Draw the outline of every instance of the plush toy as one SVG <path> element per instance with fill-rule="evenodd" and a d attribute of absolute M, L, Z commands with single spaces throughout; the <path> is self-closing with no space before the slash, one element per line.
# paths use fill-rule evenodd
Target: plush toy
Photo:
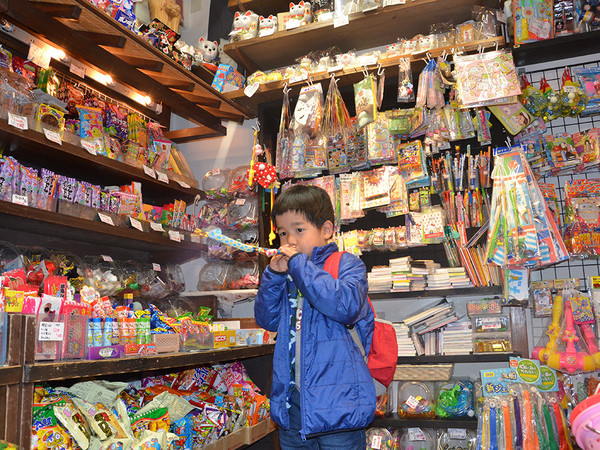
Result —
<path fill-rule="evenodd" d="M 272 15 L 267 16 L 269 17 L 260 16 L 259 21 L 259 37 L 267 36 L 271 35 L 276 31 L 277 27 L 277 17 Z"/>
<path fill-rule="evenodd" d="M 218 62 L 218 43 L 215 41 L 210 41 L 206 40 L 202 37 L 200 37 L 198 43 L 198 47 L 203 57 L 204 62 L 213 63 Z"/>
<path fill-rule="evenodd" d="M 305 2 L 302 0 L 298 4 L 290 3 L 289 6 L 290 18 L 290 22 L 294 21 L 298 23 L 298 26 L 305 25 L 311 22 L 311 5 L 309 2 Z M 289 28 L 289 22 L 288 25 Z"/>
<path fill-rule="evenodd" d="M 258 15 L 251 11 L 244 12 L 246 13 L 235 12 L 232 30 L 230 34 L 232 41 L 237 41 L 249 39 L 256 37 L 258 33 Z"/>

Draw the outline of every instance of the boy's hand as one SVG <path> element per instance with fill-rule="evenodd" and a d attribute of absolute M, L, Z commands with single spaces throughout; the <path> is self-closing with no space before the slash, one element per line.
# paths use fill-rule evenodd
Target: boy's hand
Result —
<path fill-rule="evenodd" d="M 279 248 L 281 253 L 273 257 L 270 262 L 270 267 L 274 270 L 278 272 L 287 272 L 289 268 L 288 265 L 289 258 L 298 252 L 295 246 L 288 245 L 284 245 Z"/>

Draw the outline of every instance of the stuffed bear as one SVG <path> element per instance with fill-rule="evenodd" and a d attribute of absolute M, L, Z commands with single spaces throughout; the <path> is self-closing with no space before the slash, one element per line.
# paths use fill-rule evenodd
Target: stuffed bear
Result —
<path fill-rule="evenodd" d="M 235 12 L 232 30 L 230 34 L 232 41 L 236 41 L 254 38 L 258 33 L 258 15 L 251 11 L 244 12 L 246 13 Z"/>
<path fill-rule="evenodd" d="M 214 63 L 218 61 L 218 43 L 215 41 L 210 41 L 206 40 L 202 37 L 200 37 L 198 43 L 198 47 L 203 57 L 204 62 Z"/>
<path fill-rule="evenodd" d="M 305 25 L 311 22 L 311 5 L 309 2 L 305 2 L 302 0 L 297 4 L 291 3 L 289 5 L 290 18 L 290 22 L 296 21 L 301 25 Z"/>
<path fill-rule="evenodd" d="M 260 37 L 272 35 L 276 31 L 277 27 L 277 16 L 270 15 L 267 17 L 260 16 L 259 21 L 259 32 L 258 36 Z"/>

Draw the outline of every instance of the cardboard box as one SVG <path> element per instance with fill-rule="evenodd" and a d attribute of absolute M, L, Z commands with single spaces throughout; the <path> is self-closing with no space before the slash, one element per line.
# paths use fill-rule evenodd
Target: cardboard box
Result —
<path fill-rule="evenodd" d="M 245 428 L 245 444 L 250 445 L 255 442 L 261 439 L 267 435 L 271 426 L 271 419 L 266 419 L 253 426 Z"/>
<path fill-rule="evenodd" d="M 211 85 L 214 89 L 220 92 L 225 92 L 242 89 L 245 82 L 245 77 L 235 70 L 231 65 L 225 64 L 219 64 L 215 76 Z"/>
<path fill-rule="evenodd" d="M 277 25 L 278 31 L 284 31 L 287 29 L 286 26 L 287 22 L 289 21 L 291 16 L 290 12 L 282 12 L 277 14 Z"/>
<path fill-rule="evenodd" d="M 226 330 L 214 332 L 214 348 L 220 348 L 233 347 L 237 345 L 236 336 L 236 330 Z"/>

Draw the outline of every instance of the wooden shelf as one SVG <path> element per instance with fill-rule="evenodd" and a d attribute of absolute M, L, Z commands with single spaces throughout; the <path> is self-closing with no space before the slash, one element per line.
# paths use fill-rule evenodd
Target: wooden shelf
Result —
<path fill-rule="evenodd" d="M 67 243 L 72 248 L 84 243 L 99 246 L 97 252 L 110 252 L 107 247 L 119 250 L 126 255 L 132 251 L 148 252 L 160 261 L 181 263 L 200 257 L 201 252 L 207 252 L 206 245 L 193 243 L 188 241 L 176 242 L 161 233 L 152 231 L 144 232 L 131 228 L 125 228 L 63 214 L 20 205 L 0 200 L 0 229 L 29 233 L 40 236 L 41 242 L 37 245 L 41 245 L 51 237 L 59 238 L 63 243 Z"/>
<path fill-rule="evenodd" d="M 376 417 L 370 426 L 376 427 L 397 428 L 419 427 L 422 428 L 433 428 L 437 429 L 446 428 L 463 428 L 477 430 L 478 420 L 473 418 L 461 419 L 406 419 L 401 417 L 397 414 L 391 414 L 384 417 Z"/>
<path fill-rule="evenodd" d="M 399 292 L 385 292 L 369 293 L 369 297 L 373 300 L 382 299 L 405 299 L 427 297 L 440 297 L 463 296 L 487 296 L 500 295 L 502 292 L 502 286 L 490 286 L 488 287 L 458 288 L 452 289 L 419 291 Z"/>
<path fill-rule="evenodd" d="M 176 368 L 195 367 L 205 364 L 237 360 L 272 354 L 275 344 L 266 344 L 255 346 L 239 347 L 228 349 L 209 350 L 204 352 L 190 353 L 180 353 L 139 357 L 89 361 L 65 361 L 46 363 L 25 364 L 24 369 L 24 382 L 35 382 L 110 375 L 115 374 L 129 373 Z"/>
<path fill-rule="evenodd" d="M 551 39 L 523 44 L 514 46 L 513 51 L 513 55 L 516 66 L 522 66 L 593 54 L 598 53 L 599 49 L 598 43 L 600 38 L 600 30 L 592 32 L 562 36 Z"/>
<path fill-rule="evenodd" d="M 343 52 L 351 50 L 361 50 L 394 43 L 398 37 L 411 38 L 418 34 L 429 34 L 431 24 L 448 21 L 448 10 L 457 24 L 471 18 L 471 7 L 481 3 L 476 0 L 448 0 L 442 8 L 437 0 L 418 0 L 404 5 L 397 5 L 349 15 L 349 25 L 334 28 L 332 21 L 314 23 L 291 30 L 276 32 L 270 36 L 239 41 L 226 45 L 224 49 L 227 54 L 251 72 L 294 64 L 296 59 L 316 50 L 323 50 L 335 45 Z"/>
<path fill-rule="evenodd" d="M 302 81 L 290 83 L 288 79 L 261 84 L 252 97 L 247 97 L 242 89 L 226 93 L 224 95 L 242 105 L 256 115 L 258 111 L 258 104 L 283 99 L 283 88 L 286 84 L 291 89 L 290 96 L 298 96 L 301 88 L 306 85 L 307 81 Z M 323 92 L 327 92 L 329 82 L 332 75 L 339 79 L 338 86 L 348 86 L 357 82 L 364 78 L 363 67 L 354 67 L 330 72 L 314 73 L 310 75 L 312 83 L 320 82 L 323 86 Z M 397 78 L 399 59 L 407 57 L 411 59 L 413 74 L 424 68 L 423 53 L 414 55 L 406 55 L 380 59 L 378 63 L 367 66 L 367 70 L 372 71 L 379 69 L 379 64 L 385 70 L 386 77 Z M 502 36 L 496 38 L 472 42 L 459 47 L 465 52 L 473 52 L 479 48 L 504 47 L 506 42 Z M 449 54 L 456 45 L 434 49 L 428 52 L 433 58 L 442 55 L 444 51 Z"/>
<path fill-rule="evenodd" d="M 79 146 L 64 141 L 61 146 L 48 140 L 43 133 L 32 130 L 21 130 L 9 125 L 6 120 L 0 120 L 0 139 L 6 148 L 11 150 L 7 154 L 15 157 L 19 162 L 30 165 L 41 165 L 60 174 L 70 176 L 96 184 L 108 185 L 113 184 L 119 185 L 130 184 L 132 180 L 142 182 L 142 193 L 147 202 L 172 203 L 176 198 L 191 203 L 197 195 L 205 197 L 203 191 L 196 188 L 185 188 L 171 179 L 168 184 L 146 175 L 142 169 L 105 157 L 91 154 Z"/>
<path fill-rule="evenodd" d="M 21 383 L 22 379 L 22 366 L 0 366 L 0 386 L 15 384 Z"/>
<path fill-rule="evenodd" d="M 277 13 L 289 11 L 289 1 L 285 0 L 228 0 L 228 7 L 232 12 L 241 11 L 246 11 L 251 10 L 257 14 L 265 16 L 271 15 L 276 15 Z"/>
<path fill-rule="evenodd" d="M 520 357 L 521 355 L 517 353 L 484 353 L 482 354 L 452 355 L 436 355 L 426 356 L 428 355 L 405 357 L 398 357 L 398 364 L 414 364 L 418 365 L 433 364 L 467 363 L 480 363 L 503 362 L 507 362 L 510 357 Z"/>
<path fill-rule="evenodd" d="M 120 82 L 164 104 L 180 116 L 197 123 L 199 127 L 189 129 L 188 133 L 175 134 L 175 140 L 183 134 L 187 140 L 206 138 L 226 135 L 226 128 L 221 124 L 221 120 L 232 120 L 238 122 L 250 117 L 250 113 L 212 88 L 210 84 L 182 66 L 107 15 L 87 0 L 47 0 L 39 1 L 7 0 L 0 5 L 0 12 L 10 21 L 44 41 L 64 49 L 67 54 L 104 73 L 108 73 Z M 74 15 L 68 18 L 61 17 L 46 6 L 50 3 L 73 7 Z"/>

